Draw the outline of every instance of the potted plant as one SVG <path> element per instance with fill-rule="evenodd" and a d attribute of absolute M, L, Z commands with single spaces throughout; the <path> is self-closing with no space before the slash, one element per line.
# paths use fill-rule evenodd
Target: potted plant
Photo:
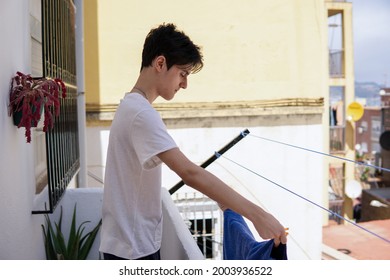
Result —
<path fill-rule="evenodd" d="M 14 123 L 19 128 L 24 126 L 27 143 L 31 143 L 31 127 L 36 127 L 41 117 L 42 111 L 44 112 L 44 122 L 43 131 L 45 132 L 54 127 L 54 118 L 60 114 L 60 98 L 66 98 L 66 88 L 64 82 L 58 78 L 53 79 L 47 78 L 34 78 L 30 75 L 17 72 L 15 76 L 11 80 L 9 110 L 9 115 L 14 117 Z"/>
<path fill-rule="evenodd" d="M 62 231 L 62 206 L 58 223 L 52 224 L 48 215 L 45 213 L 46 224 L 47 228 L 41 224 L 44 237 L 44 241 L 46 256 L 47 260 L 86 260 L 95 240 L 102 223 L 101 219 L 95 227 L 89 232 L 84 234 L 85 224 L 91 221 L 84 221 L 76 228 L 76 204 L 75 204 L 68 238 L 68 242 L 65 239 L 64 233 Z"/>

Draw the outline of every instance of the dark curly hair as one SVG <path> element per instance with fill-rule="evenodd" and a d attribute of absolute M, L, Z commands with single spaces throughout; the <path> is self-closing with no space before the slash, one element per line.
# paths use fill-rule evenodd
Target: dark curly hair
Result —
<path fill-rule="evenodd" d="M 200 47 L 194 44 L 191 40 L 184 32 L 177 30 L 176 26 L 172 23 L 166 24 L 164 23 L 150 31 L 146 37 L 143 49 L 141 70 L 145 67 L 151 66 L 154 59 L 158 56 L 163 55 L 166 60 L 168 70 L 174 65 L 192 65 L 191 73 L 199 72 L 203 66 L 203 59 Z"/>

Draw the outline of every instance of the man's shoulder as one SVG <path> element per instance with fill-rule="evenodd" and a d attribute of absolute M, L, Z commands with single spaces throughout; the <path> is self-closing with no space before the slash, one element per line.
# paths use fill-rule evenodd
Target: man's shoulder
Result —
<path fill-rule="evenodd" d="M 155 110 L 147 100 L 143 97 L 138 94 L 134 93 L 128 93 L 130 94 L 126 94 L 119 104 L 118 109 L 119 110 L 124 110 L 130 113 L 131 112 L 134 114 L 138 114 L 139 112 L 151 110 L 149 111 L 155 111 Z"/>

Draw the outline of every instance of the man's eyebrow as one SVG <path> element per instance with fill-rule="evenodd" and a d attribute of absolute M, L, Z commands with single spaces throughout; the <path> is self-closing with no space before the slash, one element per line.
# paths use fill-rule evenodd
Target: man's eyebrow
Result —
<path fill-rule="evenodd" d="M 188 65 L 186 66 L 178 66 L 179 69 L 186 72 L 187 73 L 191 73 L 193 68 L 193 66 L 188 66 Z"/>
<path fill-rule="evenodd" d="M 187 76 L 190 75 L 191 71 L 191 68 L 185 67 L 178 67 L 181 71 L 185 72 L 185 73 Z"/>

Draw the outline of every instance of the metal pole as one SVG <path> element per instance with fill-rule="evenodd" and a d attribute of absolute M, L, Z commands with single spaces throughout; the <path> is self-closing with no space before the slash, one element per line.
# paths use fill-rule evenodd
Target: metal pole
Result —
<path fill-rule="evenodd" d="M 221 155 L 231 148 L 232 147 L 247 135 L 250 133 L 248 129 L 246 129 L 242 132 L 230 142 L 222 148 L 216 153 L 203 163 L 201 165 L 202 168 L 206 168 L 208 166 L 218 158 L 217 154 Z M 169 193 L 172 195 L 174 193 L 184 185 L 184 183 L 182 180 L 179 182 L 169 190 Z"/>
<path fill-rule="evenodd" d="M 75 0 L 76 12 L 76 70 L 77 76 L 78 104 L 78 131 L 79 137 L 80 169 L 78 179 L 78 187 L 87 187 L 87 162 L 86 139 L 86 117 L 85 104 L 84 63 L 84 35 L 83 8 L 84 8 L 82 0 Z"/>

